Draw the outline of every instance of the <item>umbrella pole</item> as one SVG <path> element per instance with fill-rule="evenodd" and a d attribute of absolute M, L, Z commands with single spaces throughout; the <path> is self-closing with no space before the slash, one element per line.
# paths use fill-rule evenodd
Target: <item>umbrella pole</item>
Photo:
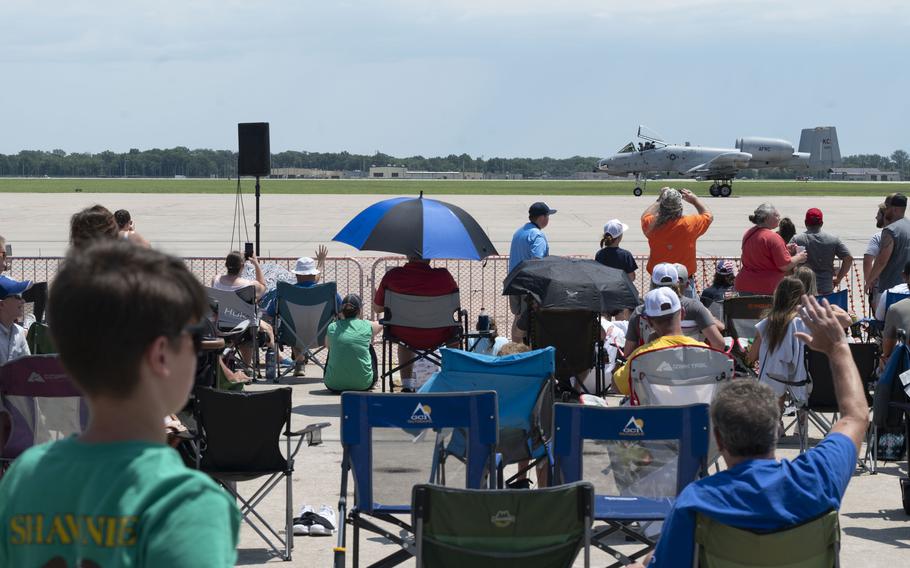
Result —
<path fill-rule="evenodd" d="M 257 257 L 261 256 L 260 241 L 260 176 L 256 174 L 255 189 L 255 210 L 256 214 L 255 227 L 255 248 Z"/>

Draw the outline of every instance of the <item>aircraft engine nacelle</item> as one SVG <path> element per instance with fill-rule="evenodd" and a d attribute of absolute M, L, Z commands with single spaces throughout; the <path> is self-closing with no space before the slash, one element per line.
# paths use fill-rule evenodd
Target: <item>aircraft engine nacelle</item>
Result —
<path fill-rule="evenodd" d="M 752 162 L 761 165 L 767 162 L 787 162 L 792 159 L 795 149 L 791 143 L 781 139 L 751 137 L 736 139 L 735 148 L 741 151 L 752 154 Z"/>

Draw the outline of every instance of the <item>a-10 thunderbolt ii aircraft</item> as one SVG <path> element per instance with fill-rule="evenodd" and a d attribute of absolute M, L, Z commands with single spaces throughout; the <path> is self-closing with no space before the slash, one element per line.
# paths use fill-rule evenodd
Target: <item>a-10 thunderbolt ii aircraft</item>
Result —
<path fill-rule="evenodd" d="M 594 171 L 622 176 L 632 174 L 636 175 L 636 186 L 632 193 L 637 196 L 641 196 L 647 182 L 646 175 L 656 173 L 711 180 L 710 194 L 715 197 L 729 197 L 732 193 L 733 179 L 740 170 L 756 168 L 788 168 L 798 170 L 819 170 L 840 166 L 840 156 L 835 127 L 820 127 L 803 129 L 800 141 L 800 150 L 796 151 L 790 142 L 780 139 L 752 137 L 737 139 L 734 148 L 724 148 L 693 146 L 687 142 L 683 145 L 668 144 L 645 127 L 639 126 L 638 137 L 645 142 L 630 142 L 615 154 L 599 161 Z"/>

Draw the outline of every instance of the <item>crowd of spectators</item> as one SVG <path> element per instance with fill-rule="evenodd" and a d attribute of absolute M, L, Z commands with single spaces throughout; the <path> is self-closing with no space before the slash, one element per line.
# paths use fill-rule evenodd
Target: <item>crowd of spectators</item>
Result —
<path fill-rule="evenodd" d="M 665 188 L 641 216 L 641 228 L 650 248 L 646 267 L 652 285 L 637 308 L 619 316 L 627 320 L 620 364 L 611 377 L 617 392 L 630 395 L 629 360 L 664 347 L 693 345 L 725 350 L 724 326 L 716 308 L 735 295 L 772 295 L 772 307 L 758 324 L 748 358 L 757 365 L 758 380 L 736 380 L 720 390 L 711 405 L 712 434 L 726 463 L 726 470 L 686 487 L 661 532 L 650 566 L 668 566 L 674 558 L 691 558 L 695 514 L 705 514 L 730 525 L 767 531 L 793 525 L 840 506 L 868 423 L 868 407 L 843 331 L 853 320 L 843 311 L 813 297 L 839 290 L 854 260 L 840 238 L 823 230 L 824 213 L 815 207 L 805 212 L 805 231 L 798 234 L 771 203 L 763 203 L 748 217 L 753 226 L 743 234 L 740 270 L 730 259 L 716 262 L 712 284 L 696 295 L 697 244 L 715 218 L 692 191 Z M 161 527 L 141 548 L 128 538 L 114 547 L 140 564 L 167 565 L 173 559 L 199 558 L 202 564 L 234 562 L 239 517 L 235 506 L 210 480 L 158 451 L 164 432 L 160 418 L 180 411 L 193 383 L 194 360 L 207 303 L 202 286 L 179 260 L 157 252 L 137 233 L 129 212 L 95 205 L 71 216 L 70 249 L 53 285 L 48 320 L 63 363 L 85 395 L 93 417 L 84 435 L 31 450 L 19 458 L 0 484 L 0 520 L 5 524 L 28 512 L 72 511 L 84 517 L 135 518 L 138 507 L 149 507 Z M 898 329 L 910 329 L 910 301 L 897 302 L 885 313 L 887 293 L 910 293 L 910 222 L 905 218 L 906 196 L 893 193 L 879 209 L 875 224 L 882 230 L 871 239 L 862 263 L 868 291 L 876 293 L 878 319 L 884 319 L 885 358 L 893 350 Z M 842 417 L 824 441 L 788 464 L 774 458 L 786 398 L 798 405 L 806 401 L 804 353 L 807 346 L 829 356 Z M 328 325 L 325 342 L 329 354 L 323 380 L 329 391 L 371 390 L 378 378 L 372 345 L 383 326 L 363 317 L 363 301 L 357 294 L 337 295 L 335 321 Z M 427 259 L 409 255 L 406 263 L 383 274 L 372 298 L 372 314 L 381 319 L 387 291 L 425 298 L 458 292 L 458 284 L 445 268 L 433 268 Z M 23 296 L 32 284 L 0 276 L 0 363 L 30 354 L 25 338 Z M 256 256 L 233 251 L 225 257 L 225 274 L 212 278 L 211 287 L 228 292 L 252 286 L 267 318 L 276 316 L 277 303 Z M 508 268 L 551 254 L 545 230 L 556 210 L 539 201 L 529 206 L 528 221 L 513 234 Z M 471 348 L 502 356 L 527 350 L 527 314 L 533 307 L 525 297 L 513 296 L 509 304 L 515 320 L 510 338 L 498 336 L 495 323 Z M 619 247 L 629 227 L 617 218 L 606 222 L 595 260 L 634 279 L 639 267 L 630 251 Z M 83 479 L 90 494 L 101 471 L 118 473 L 104 484 L 116 501 L 84 499 L 77 503 L 62 490 L 38 496 L 39 489 L 64 474 L 43 465 L 49 460 L 66 465 L 69 478 Z M 400 340 L 398 360 L 411 360 L 413 351 L 455 343 L 451 327 L 421 329 L 391 325 L 387 331 Z M 42 549 L 20 543 L 0 547 L 0 565 L 43 564 L 51 553 L 73 560 L 79 555 L 61 541 L 57 547 Z M 320 246 L 314 258 L 301 256 L 292 272 L 299 288 L 317 286 L 323 274 L 327 250 Z M 194 493 L 166 512 L 152 511 L 156 500 L 139 498 L 149 492 L 170 495 Z M 410 364 L 400 370 L 403 392 L 417 388 Z M 95 334 L 85 334 L 81 324 L 99 317 L 110 323 Z M 193 534 L 194 552 L 174 543 L 173 534 Z M 1 271 L 6 268 L 6 241 L 0 236 Z M 264 320 L 261 325 L 274 349 L 274 333 Z M 248 262 L 255 278 L 242 276 Z M 293 352 L 294 364 L 302 364 L 300 353 Z M 161 460 L 155 468 L 146 467 L 151 459 Z M 116 357 L 106 347 L 118 344 Z M 683 214 L 687 203 L 695 213 Z"/>

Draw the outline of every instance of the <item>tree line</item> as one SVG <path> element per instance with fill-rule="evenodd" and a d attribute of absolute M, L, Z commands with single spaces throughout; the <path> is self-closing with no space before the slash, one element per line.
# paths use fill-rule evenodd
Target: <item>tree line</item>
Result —
<path fill-rule="evenodd" d="M 60 149 L 45 151 L 25 150 L 9 155 L 0 154 L 0 176 L 17 177 L 147 177 L 231 178 L 236 175 L 237 153 L 229 150 L 193 149 L 179 146 L 171 149 L 131 150 L 124 153 L 106 151 L 99 153 L 68 153 Z M 569 158 L 502 158 L 451 154 L 444 157 L 395 157 L 378 151 L 371 155 L 331 152 L 286 151 L 272 154 L 272 168 L 311 168 L 366 173 L 371 165 L 399 165 L 413 171 L 463 171 L 499 175 L 520 175 L 526 178 L 565 178 L 574 176 L 578 172 L 591 172 L 599 157 L 574 156 Z M 874 154 L 860 154 L 843 157 L 844 167 L 867 167 L 900 172 L 904 179 L 910 179 L 910 156 L 905 150 L 897 150 L 889 156 Z M 742 177 L 752 177 L 785 179 L 794 177 L 798 172 L 787 170 L 755 170 L 742 172 Z"/>

